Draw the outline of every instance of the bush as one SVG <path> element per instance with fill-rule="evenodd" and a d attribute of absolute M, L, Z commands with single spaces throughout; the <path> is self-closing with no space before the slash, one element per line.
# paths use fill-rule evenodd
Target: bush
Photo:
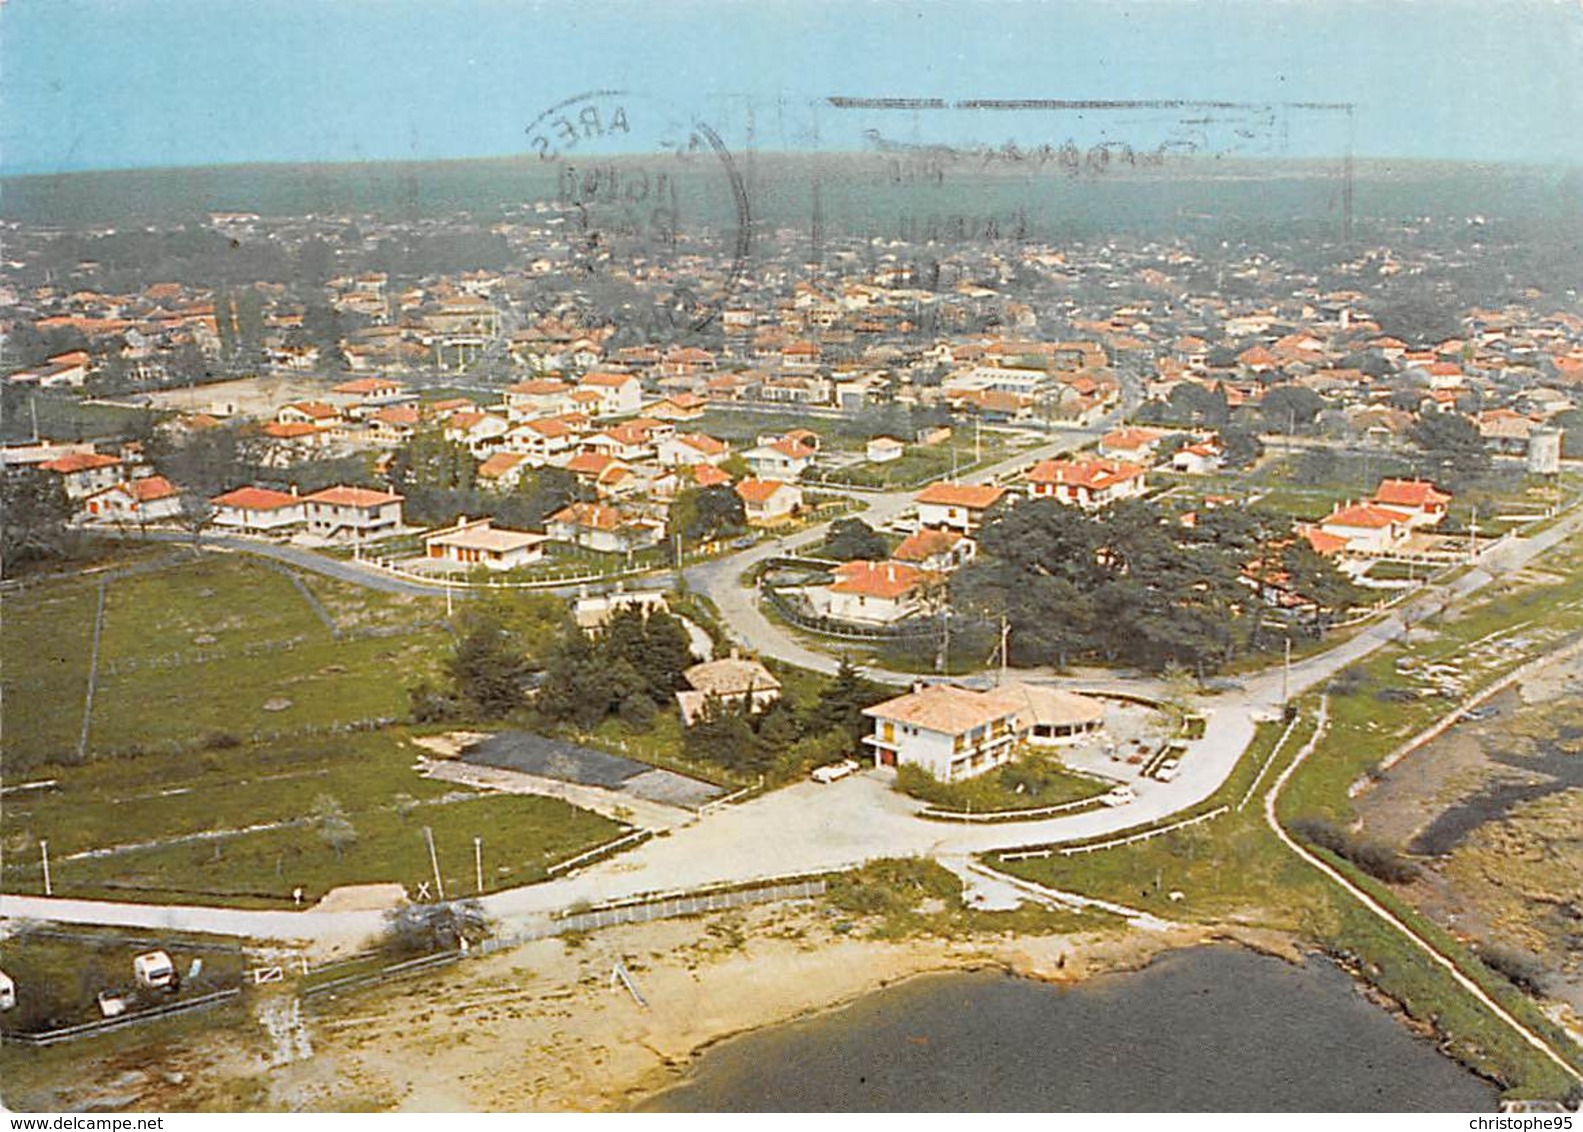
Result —
<path fill-rule="evenodd" d="M 203 742 L 203 748 L 210 750 L 218 750 L 233 749 L 242 746 L 242 740 L 234 734 L 227 732 L 215 732 L 207 736 Z"/>
<path fill-rule="evenodd" d="M 387 929 L 381 949 L 393 958 L 403 958 L 458 949 L 463 941 L 473 946 L 491 935 L 490 925 L 481 905 L 475 900 L 469 899 L 442 904 L 408 904 L 392 910 L 387 916 Z"/>
<path fill-rule="evenodd" d="M 1513 948 L 1497 944 L 1483 948 L 1479 953 L 1480 960 L 1493 971 L 1505 978 L 1525 993 L 1536 996 L 1542 993 L 1542 984 L 1545 973 L 1544 966 L 1531 955 Z"/>
<path fill-rule="evenodd" d="M 1417 867 L 1394 848 L 1380 842 L 1362 839 L 1329 820 L 1321 818 L 1305 818 L 1292 822 L 1292 831 L 1310 844 L 1324 849 L 1350 862 L 1376 879 L 1393 884 L 1411 882 L 1418 874 Z"/>

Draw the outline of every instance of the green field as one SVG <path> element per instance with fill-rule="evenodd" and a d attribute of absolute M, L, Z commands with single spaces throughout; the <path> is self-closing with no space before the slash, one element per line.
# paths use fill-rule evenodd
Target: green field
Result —
<path fill-rule="evenodd" d="M 121 757 L 56 771 L 57 789 L 26 792 L 8 800 L 0 827 L 9 851 L 4 869 L 5 890 L 36 893 L 43 889 L 38 840 L 48 839 L 55 895 L 268 907 L 291 907 L 293 889 L 300 885 L 309 904 L 335 886 L 393 881 L 413 892 L 433 875 L 422 830 L 432 829 L 448 895 L 472 894 L 476 887 L 473 837 L 483 838 L 485 889 L 492 890 L 542 880 L 547 866 L 620 834 L 617 824 L 554 799 L 478 792 L 421 777 L 413 768 L 419 752 L 396 730 L 188 753 Z M 335 838 L 328 831 L 330 812 L 338 811 L 351 831 Z"/>
<path fill-rule="evenodd" d="M 405 685 L 435 667 L 445 636 L 434 620 L 443 612 L 443 601 L 370 594 L 318 577 L 304 578 L 301 589 L 285 574 L 240 557 L 214 556 L 107 582 L 96 691 L 85 754 L 190 749 L 222 736 L 265 739 L 405 715 Z M 99 585 L 88 578 L 40 584 L 6 601 L 3 661 L 6 710 L 5 751 L 11 772 L 73 757 L 81 729 Z M 403 674 L 400 680 L 388 679 L 393 666 Z"/>
<path fill-rule="evenodd" d="M 8 785 L 47 784 L 8 795 L 0 820 L 7 891 L 41 892 L 40 840 L 48 840 L 56 895 L 267 906 L 290 905 L 297 886 L 309 903 L 336 885 L 399 882 L 411 892 L 432 874 L 421 830 L 432 828 L 449 893 L 475 890 L 473 838 L 483 837 L 487 890 L 542 880 L 546 866 L 618 835 L 617 824 L 552 799 L 475 792 L 422 778 L 412 767 L 419 753 L 393 723 L 408 714 L 407 686 L 437 674 L 449 649 L 442 600 L 386 595 L 317 576 L 295 578 L 242 556 L 214 555 L 129 575 L 55 580 L 7 597 L 4 641 L 5 753 Z M 85 753 L 77 753 L 101 583 L 106 594 L 97 683 Z"/>

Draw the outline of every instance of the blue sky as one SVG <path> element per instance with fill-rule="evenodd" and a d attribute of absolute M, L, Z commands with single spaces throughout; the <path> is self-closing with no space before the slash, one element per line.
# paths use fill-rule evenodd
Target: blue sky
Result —
<path fill-rule="evenodd" d="M 1355 151 L 1364 156 L 1583 164 L 1583 5 L 1571 2 L 1387 3 L 1370 0 L 1215 0 L 1139 3 L 954 0 L 906 3 L 835 0 L 646 3 L 411 0 L 8 0 L 0 8 L 0 157 L 6 173 L 268 161 L 328 161 L 495 156 L 527 151 L 523 128 L 548 106 L 589 89 L 637 89 L 713 122 L 737 145 L 752 107 L 756 144 L 769 150 L 813 143 L 839 148 L 859 144 L 861 125 L 910 140 L 989 143 L 1091 140 L 1094 117 L 892 113 L 862 117 L 818 107 L 819 96 L 974 98 L 1151 99 L 1356 102 Z M 1296 115 L 1275 136 L 1283 153 L 1334 152 L 1344 135 L 1335 116 Z M 1121 122 L 1112 114 L 1106 127 L 1148 144 L 1157 124 Z"/>

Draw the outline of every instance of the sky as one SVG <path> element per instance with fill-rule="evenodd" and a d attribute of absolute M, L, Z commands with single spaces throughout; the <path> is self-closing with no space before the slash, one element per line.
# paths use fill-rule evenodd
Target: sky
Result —
<path fill-rule="evenodd" d="M 529 152 L 524 129 L 551 105 L 596 88 L 633 90 L 677 112 L 719 124 L 723 136 L 769 149 L 858 147 L 866 129 L 912 141 L 1034 145 L 1100 137 L 1152 146 L 1183 113 L 833 111 L 823 96 L 960 99 L 1170 99 L 1272 104 L 1278 111 L 1257 123 L 1252 151 L 1331 157 L 1350 141 L 1356 156 L 1583 165 L 1583 5 L 1577 1 L 1198 0 L 1043 2 L 1032 0 L 776 0 L 647 2 L 455 0 L 6 0 L 0 4 L 0 168 L 7 174 L 206 164 L 488 157 Z M 1350 128 L 1344 113 L 1291 110 L 1299 102 L 1353 103 Z M 1237 145 L 1234 122 L 1203 142 L 1211 149 Z"/>

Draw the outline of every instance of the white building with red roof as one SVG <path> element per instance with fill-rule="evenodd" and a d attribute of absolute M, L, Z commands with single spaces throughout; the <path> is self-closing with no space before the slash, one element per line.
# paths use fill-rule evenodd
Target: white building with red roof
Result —
<path fill-rule="evenodd" d="M 817 450 L 798 439 L 786 436 L 767 444 L 760 444 L 744 452 L 743 456 L 756 476 L 791 481 L 798 479 L 814 462 Z"/>
<path fill-rule="evenodd" d="M 971 534 L 981 526 L 988 511 L 1006 495 L 1006 489 L 998 486 L 939 482 L 928 486 L 915 497 L 920 525 L 924 527 L 950 528 Z"/>
<path fill-rule="evenodd" d="M 933 576 L 914 566 L 893 561 L 879 562 L 859 560 L 842 564 L 834 570 L 834 580 L 827 586 L 809 588 L 805 593 L 814 609 L 822 616 L 849 623 L 864 625 L 891 625 L 922 612 L 924 608 L 924 591 Z"/>
<path fill-rule="evenodd" d="M 90 451 L 72 453 L 38 464 L 42 470 L 59 476 L 69 500 L 77 501 L 113 486 L 122 480 L 123 472 L 121 458 Z"/>
<path fill-rule="evenodd" d="M 578 502 L 572 504 L 550 517 L 546 525 L 547 535 L 553 540 L 608 553 L 622 553 L 655 545 L 665 537 L 665 525 L 659 521 L 629 514 L 607 504 Z"/>
<path fill-rule="evenodd" d="M 522 452 L 494 452 L 481 462 L 476 472 L 476 481 L 481 490 L 506 491 L 514 490 L 533 466 L 531 458 Z"/>
<path fill-rule="evenodd" d="M 213 526 L 249 534 L 270 534 L 279 533 L 304 525 L 307 521 L 305 504 L 295 490 L 284 492 L 251 486 L 245 486 L 212 498 L 210 502 L 215 509 Z"/>
<path fill-rule="evenodd" d="M 82 501 L 80 515 L 88 520 L 144 524 L 172 520 L 180 515 L 182 509 L 179 489 L 165 477 L 153 475 L 122 482 L 87 497 Z"/>
<path fill-rule="evenodd" d="M 1437 526 L 1445 517 L 1452 495 L 1439 489 L 1433 482 L 1418 480 L 1382 479 L 1371 502 L 1375 505 L 1406 514 L 1408 525 L 1413 528 Z"/>
<path fill-rule="evenodd" d="M 1098 452 L 1103 457 L 1125 460 L 1146 465 L 1152 462 L 1156 450 L 1161 442 L 1170 434 L 1163 430 L 1144 427 L 1124 427 L 1105 434 L 1099 441 Z"/>
<path fill-rule="evenodd" d="M 353 486 L 337 486 L 303 497 L 309 533 L 323 539 L 360 542 L 384 537 L 399 532 L 403 526 L 403 495 Z"/>
<path fill-rule="evenodd" d="M 743 501 L 747 520 L 750 525 L 761 526 L 777 525 L 791 520 L 803 506 L 803 492 L 797 485 L 775 480 L 745 479 L 736 485 L 735 491 Z"/>
<path fill-rule="evenodd" d="M 542 559 L 544 555 L 543 544 L 549 540 L 545 535 L 494 527 L 488 517 L 471 520 L 462 517 L 453 526 L 428 533 L 424 537 L 426 557 L 431 561 L 462 568 L 483 567 L 490 570 L 501 571 L 528 566 Z"/>
<path fill-rule="evenodd" d="M 976 542 L 957 531 L 944 528 L 922 528 L 898 545 L 892 555 L 893 560 L 933 573 L 948 573 L 971 561 L 976 555 Z"/>
<path fill-rule="evenodd" d="M 637 375 L 611 372 L 592 372 L 583 376 L 578 385 L 578 393 L 592 391 L 599 395 L 594 415 L 603 416 L 633 415 L 641 411 L 642 385 Z"/>
<path fill-rule="evenodd" d="M 679 433 L 661 441 L 657 446 L 657 461 L 663 466 L 686 466 L 700 464 L 718 465 L 729 457 L 731 449 L 728 443 L 706 434 L 695 433 Z"/>
<path fill-rule="evenodd" d="M 1121 499 L 1141 496 L 1146 489 L 1146 469 L 1138 464 L 1103 458 L 1091 458 L 1076 460 L 1046 460 L 1035 465 L 1027 474 L 1028 493 L 1032 499 L 1050 498 L 1062 503 L 1090 510 L 1110 505 Z"/>
<path fill-rule="evenodd" d="M 1346 540 L 1345 554 L 1377 555 L 1387 553 L 1401 544 L 1409 534 L 1411 527 L 1411 515 L 1407 512 L 1370 503 L 1361 503 L 1338 507 L 1318 524 L 1320 530 L 1327 535 Z"/>

